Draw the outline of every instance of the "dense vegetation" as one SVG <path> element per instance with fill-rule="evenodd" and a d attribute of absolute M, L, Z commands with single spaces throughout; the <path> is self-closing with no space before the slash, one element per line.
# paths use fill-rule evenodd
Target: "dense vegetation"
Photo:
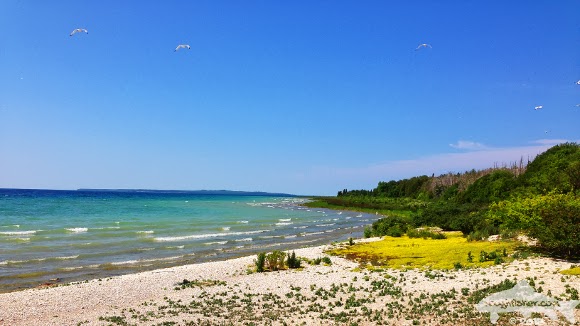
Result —
<path fill-rule="evenodd" d="M 460 231 L 470 240 L 479 240 L 495 233 L 507 237 L 523 233 L 537 239 L 542 250 L 554 255 L 573 257 L 580 255 L 580 145 L 573 143 L 564 143 L 553 147 L 525 164 L 522 159 L 519 163 L 483 170 L 437 176 L 420 176 L 397 181 L 379 182 L 377 187 L 371 190 L 341 190 L 336 197 L 318 198 L 311 206 L 339 207 L 380 213 L 387 216 L 374 223 L 365 230 L 365 236 L 400 236 L 416 228 L 425 226 L 438 227 L 447 231 Z"/>

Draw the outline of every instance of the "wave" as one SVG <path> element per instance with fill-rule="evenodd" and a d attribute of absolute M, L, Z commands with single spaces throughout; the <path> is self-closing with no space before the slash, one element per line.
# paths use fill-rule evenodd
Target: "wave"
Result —
<path fill-rule="evenodd" d="M 83 233 L 88 231 L 88 228 L 84 228 L 78 227 L 80 228 L 66 228 L 64 229 L 70 232 L 77 233 Z"/>
<path fill-rule="evenodd" d="M 309 227 L 307 226 L 296 226 L 298 227 L 294 227 L 294 229 L 304 229 Z"/>
<path fill-rule="evenodd" d="M 136 231 L 137 234 L 152 234 L 155 232 L 152 230 L 144 230 L 140 231 Z"/>
<path fill-rule="evenodd" d="M 153 239 L 156 241 L 162 242 L 171 241 L 176 241 L 194 239 L 202 239 L 207 238 L 227 236 L 236 235 L 245 235 L 261 233 L 267 232 L 270 230 L 256 230 L 258 231 L 238 232 L 216 233 L 212 234 L 208 234 L 190 235 L 186 236 L 168 237 L 158 237 Z"/>
<path fill-rule="evenodd" d="M 242 242 L 253 241 L 253 239 L 251 238 L 245 238 L 241 239 L 237 239 L 234 241 L 238 242 Z"/>
<path fill-rule="evenodd" d="M 226 244 L 229 241 L 216 241 L 214 242 L 208 242 L 203 244 L 208 245 L 213 245 L 217 244 L 222 245 Z"/>
<path fill-rule="evenodd" d="M 279 222 L 274 224 L 277 226 L 282 226 L 294 224 L 291 222 Z"/>
<path fill-rule="evenodd" d="M 38 231 L 34 230 L 29 230 L 31 231 L 14 231 L 0 232 L 0 235 L 27 235 L 34 234 Z"/>
<path fill-rule="evenodd" d="M 221 229 L 224 231 L 229 231 L 230 229 L 230 227 L 222 227 Z"/>
<path fill-rule="evenodd" d="M 79 255 L 74 255 L 72 256 L 52 257 L 40 258 L 36 258 L 25 260 L 9 260 L 0 262 L 0 265 L 12 265 L 32 263 L 37 263 L 46 261 L 57 260 L 68 260 L 75 259 L 79 257 Z"/>
<path fill-rule="evenodd" d="M 318 235 L 326 233 L 324 232 L 313 232 L 311 233 L 304 233 L 300 234 L 303 236 Z"/>
<path fill-rule="evenodd" d="M 11 227 L 20 228 L 20 225 L 19 224 L 15 224 L 13 225 L 5 225 L 0 227 L 5 228 L 9 228 Z"/>
<path fill-rule="evenodd" d="M 118 265 L 125 265 L 143 263 L 153 262 L 157 261 L 161 261 L 174 260 L 182 258 L 184 256 L 174 256 L 170 257 L 160 258 L 150 259 L 132 260 L 116 262 L 112 262 L 109 264 L 115 266 Z M 106 267 L 107 264 L 103 264 L 100 266 Z"/>
<path fill-rule="evenodd" d="M 323 227 L 335 225 L 335 223 L 331 223 L 329 224 L 321 224 L 315 225 L 318 227 Z"/>
<path fill-rule="evenodd" d="M 279 222 L 287 222 L 291 221 L 291 218 L 287 218 L 289 219 L 279 219 Z"/>
<path fill-rule="evenodd" d="M 167 249 L 183 249 L 184 247 L 184 245 L 179 245 L 181 246 L 172 246 L 164 247 Z"/>
<path fill-rule="evenodd" d="M 242 224 L 247 224 L 250 222 L 246 220 L 240 220 L 242 221 L 237 221 L 237 223 Z"/>

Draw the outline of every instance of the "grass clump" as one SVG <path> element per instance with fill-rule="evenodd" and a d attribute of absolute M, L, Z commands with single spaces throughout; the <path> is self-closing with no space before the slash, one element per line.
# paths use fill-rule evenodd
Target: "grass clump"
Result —
<path fill-rule="evenodd" d="M 397 237 L 385 237 L 380 241 L 356 244 L 352 246 L 333 249 L 328 252 L 332 254 L 342 256 L 348 259 L 357 260 L 363 265 L 383 266 L 387 268 L 405 269 L 412 268 L 453 269 L 459 267 L 463 268 L 484 267 L 490 266 L 496 263 L 496 258 L 502 262 L 508 262 L 513 259 L 508 256 L 504 257 L 503 248 L 507 255 L 515 250 L 517 242 L 469 242 L 458 232 L 446 232 L 447 239 L 437 239 L 411 238 L 407 236 Z M 479 262 L 473 253 L 485 251 L 485 259 Z"/>

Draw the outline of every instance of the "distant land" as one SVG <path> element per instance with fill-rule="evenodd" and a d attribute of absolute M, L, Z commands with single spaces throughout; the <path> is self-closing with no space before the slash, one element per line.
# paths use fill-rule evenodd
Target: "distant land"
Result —
<path fill-rule="evenodd" d="M 144 189 L 99 189 L 81 188 L 76 191 L 97 192 L 111 192 L 142 193 L 157 193 L 180 194 L 212 195 L 227 195 L 260 196 L 290 197 L 300 197 L 292 194 L 280 193 L 275 193 L 255 191 L 244 191 L 222 190 L 166 190 Z"/>

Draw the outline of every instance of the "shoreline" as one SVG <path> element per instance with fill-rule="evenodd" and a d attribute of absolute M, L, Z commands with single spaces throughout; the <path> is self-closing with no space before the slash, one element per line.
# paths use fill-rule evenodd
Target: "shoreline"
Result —
<path fill-rule="evenodd" d="M 221 261 L 186 265 L 44 288 L 38 288 L 0 294 L 0 325 L 102 325 L 119 324 L 155 325 L 164 322 L 186 325 L 241 324 L 248 322 L 277 325 L 288 324 L 343 325 L 346 321 L 364 325 L 375 325 L 379 310 L 384 312 L 381 318 L 389 324 L 411 325 L 415 320 L 398 314 L 402 312 L 413 313 L 407 296 L 417 296 L 422 292 L 425 298 L 442 293 L 454 293 L 459 302 L 466 298 L 461 293 L 463 288 L 474 289 L 496 284 L 507 278 L 521 280 L 529 277 L 554 296 L 565 295 L 568 283 L 574 285 L 578 280 L 578 276 L 566 277 L 556 271 L 568 268 L 571 263 L 548 258 L 531 258 L 486 268 L 452 271 L 435 271 L 431 274 L 417 270 L 361 270 L 358 263 L 334 256 L 331 265 L 309 265 L 303 262 L 303 269 L 247 274 L 254 265 L 255 255 Z M 314 259 L 322 256 L 331 245 L 293 249 L 298 257 Z M 373 293 L 376 284 L 391 284 L 391 294 Z M 432 320 L 444 325 L 442 317 L 434 313 L 423 313 L 422 321 Z M 176 286 L 185 279 L 196 282 L 194 286 L 176 290 Z M 460 311 L 451 299 L 448 304 L 451 311 Z M 390 319 L 388 310 L 393 304 L 398 307 Z M 485 324 L 485 317 L 476 317 L 475 322 Z M 364 311 L 363 307 L 375 312 L 374 318 Z M 580 322 L 580 310 L 575 309 L 576 320 Z M 355 241 L 375 241 L 376 238 Z"/>

